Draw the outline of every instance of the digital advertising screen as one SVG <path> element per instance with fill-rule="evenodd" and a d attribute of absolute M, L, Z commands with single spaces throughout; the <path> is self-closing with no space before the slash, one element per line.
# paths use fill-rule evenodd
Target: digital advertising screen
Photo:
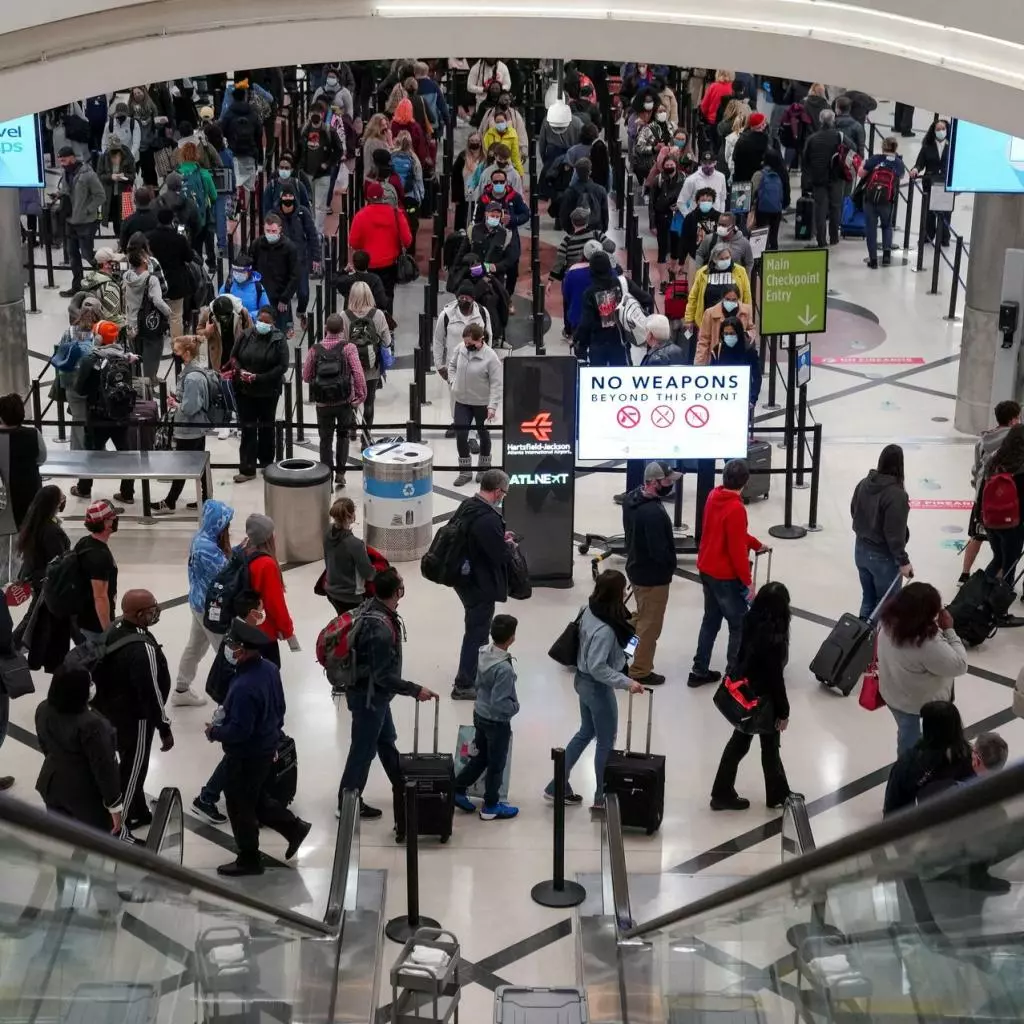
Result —
<path fill-rule="evenodd" d="M 728 459 L 747 456 L 750 377 L 748 367 L 667 366 L 655 367 L 580 368 L 578 396 L 578 452 L 580 460 L 657 459 Z"/>
<path fill-rule="evenodd" d="M 44 186 L 44 175 L 42 151 L 37 115 L 31 114 L 10 121 L 0 122 L 0 187 L 29 187 L 40 188 Z"/>
<path fill-rule="evenodd" d="M 952 192 L 1003 193 L 1024 193 L 1024 139 L 957 118 L 952 125 L 946 184 L 947 189 Z"/>

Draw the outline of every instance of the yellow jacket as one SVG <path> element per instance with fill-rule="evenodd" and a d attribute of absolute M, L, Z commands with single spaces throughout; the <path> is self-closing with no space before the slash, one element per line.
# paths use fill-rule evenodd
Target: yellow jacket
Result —
<path fill-rule="evenodd" d="M 511 162 L 521 176 L 525 178 L 525 173 L 521 157 L 518 134 L 510 121 L 505 132 L 499 132 L 492 124 L 485 132 L 482 138 L 483 151 L 486 154 L 494 143 L 499 142 L 505 143 L 509 148 Z"/>
<path fill-rule="evenodd" d="M 698 270 L 691 285 L 685 315 L 685 322 L 700 325 L 703 321 L 705 310 L 704 298 L 707 284 L 708 266 L 706 265 Z M 739 291 L 739 302 L 748 306 L 752 304 L 751 290 L 748 275 L 743 266 L 734 262 L 732 269 L 733 280 Z"/>

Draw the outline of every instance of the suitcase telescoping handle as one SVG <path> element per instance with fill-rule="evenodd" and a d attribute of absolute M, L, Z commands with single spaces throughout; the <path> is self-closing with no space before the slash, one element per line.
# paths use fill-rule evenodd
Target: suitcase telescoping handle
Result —
<path fill-rule="evenodd" d="M 649 698 L 645 753 L 649 756 L 651 747 L 653 716 L 653 703 L 654 691 L 650 688 L 645 688 Z M 631 745 L 633 714 L 633 700 L 634 694 L 630 691 L 628 699 L 627 726 L 625 748 L 627 753 L 631 752 Z"/>
<path fill-rule="evenodd" d="M 767 568 L 764 582 L 767 583 L 771 581 L 772 575 L 772 559 L 773 549 L 770 547 L 763 547 L 754 553 L 752 576 L 752 588 L 755 593 L 758 588 L 758 571 L 760 560 L 763 555 L 767 555 Z"/>
<path fill-rule="evenodd" d="M 894 578 L 878 603 L 868 617 L 869 624 L 873 625 L 877 622 L 878 616 L 884 604 L 896 589 L 903 575 L 899 570 Z"/>
<path fill-rule="evenodd" d="M 433 753 L 438 754 L 439 734 L 439 698 L 436 694 L 432 699 L 434 707 L 433 738 Z M 419 732 L 420 700 L 415 699 L 414 721 L 413 754 L 418 754 Z"/>

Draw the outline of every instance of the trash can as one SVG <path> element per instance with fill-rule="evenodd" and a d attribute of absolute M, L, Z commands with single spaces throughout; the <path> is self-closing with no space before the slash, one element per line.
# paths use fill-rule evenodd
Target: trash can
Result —
<path fill-rule="evenodd" d="M 264 472 L 264 506 L 266 513 L 275 523 L 276 545 L 279 562 L 313 562 L 323 559 L 323 534 L 325 530 L 332 496 L 332 472 L 328 466 L 312 459 L 292 458 L 267 466 Z"/>
<path fill-rule="evenodd" d="M 432 540 L 432 488 L 433 450 L 427 445 L 391 439 L 371 446 L 363 451 L 364 537 L 367 544 L 378 549 L 390 562 L 417 560 L 426 552 Z"/>

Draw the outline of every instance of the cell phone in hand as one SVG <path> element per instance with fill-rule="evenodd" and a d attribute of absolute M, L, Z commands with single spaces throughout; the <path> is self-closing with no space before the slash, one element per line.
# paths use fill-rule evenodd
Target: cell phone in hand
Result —
<path fill-rule="evenodd" d="M 624 647 L 624 651 L 627 660 L 627 664 L 632 664 L 638 644 L 638 636 L 634 634 Z"/>

